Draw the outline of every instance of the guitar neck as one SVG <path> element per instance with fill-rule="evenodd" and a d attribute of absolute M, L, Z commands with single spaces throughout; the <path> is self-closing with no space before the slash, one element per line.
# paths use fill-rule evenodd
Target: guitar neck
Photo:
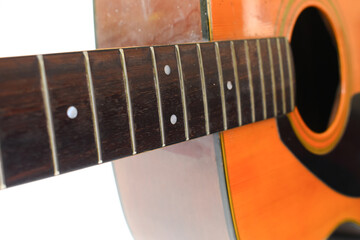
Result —
<path fill-rule="evenodd" d="M 0 58 L 0 184 L 3 188 L 59 174 L 158 148 L 277 116 L 292 111 L 294 107 L 294 89 L 295 85 L 293 64 L 289 45 L 285 38 L 258 39 L 116 49 L 8 58 Z"/>

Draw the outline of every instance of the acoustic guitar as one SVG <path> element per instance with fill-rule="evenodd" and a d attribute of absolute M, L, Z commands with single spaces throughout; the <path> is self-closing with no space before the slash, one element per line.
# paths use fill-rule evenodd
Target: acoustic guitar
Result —
<path fill-rule="evenodd" d="M 287 239 L 291 238 L 324 239 L 343 221 L 359 222 L 358 175 L 359 156 L 356 146 L 358 107 L 357 92 L 356 39 L 357 10 L 352 4 L 327 1 L 240 1 L 182 2 L 183 7 L 161 1 L 139 7 L 128 1 L 97 1 L 96 6 L 97 41 L 100 48 L 108 47 L 112 49 L 0 59 L 0 98 L 1 186 L 4 188 L 133 155 L 181 142 L 185 143 L 146 153 L 118 162 L 116 168 L 120 194 L 128 222 L 135 238 L 164 239 L 180 238 L 209 239 Z M 200 38 L 210 38 L 211 42 L 203 42 Z M 143 45 L 147 47 L 124 47 L 131 45 Z M 217 132 L 221 134 L 196 139 Z"/>

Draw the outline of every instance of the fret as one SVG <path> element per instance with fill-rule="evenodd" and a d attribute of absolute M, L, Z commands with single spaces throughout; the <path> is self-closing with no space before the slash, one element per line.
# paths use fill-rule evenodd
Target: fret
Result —
<path fill-rule="evenodd" d="M 246 41 L 234 41 L 234 49 L 236 58 L 237 68 L 237 72 L 239 83 L 240 96 L 241 102 L 240 101 L 241 107 L 241 117 L 242 125 L 247 124 L 252 122 L 252 113 L 250 88 L 248 68 L 248 62 L 246 58 L 245 44 L 244 42 Z"/>
<path fill-rule="evenodd" d="M 150 47 L 152 61 L 153 67 L 154 82 L 156 95 L 157 101 L 158 112 L 159 122 L 161 137 L 161 143 L 164 148 L 165 145 L 165 136 L 164 132 L 163 115 L 162 106 L 160 89 L 159 85 L 159 81 L 158 76 L 157 67 L 154 49 L 153 47 Z"/>
<path fill-rule="evenodd" d="M 270 39 L 267 39 L 267 44 L 269 56 L 269 60 L 271 75 L 271 86 L 272 90 L 273 106 L 273 111 L 274 115 L 272 116 L 276 116 L 277 114 L 277 97 L 276 93 L 275 78 L 274 68 L 273 59 L 272 49 L 271 46 Z"/>
<path fill-rule="evenodd" d="M 84 56 L 81 52 L 75 53 L 43 55 L 46 71 L 52 113 L 60 172 L 66 172 L 90 166 L 98 163 L 98 157 L 94 135 L 94 130 L 90 99 L 86 75 Z M 70 107 L 77 109 L 78 114 L 71 117 L 66 115 L 67 111 Z"/>
<path fill-rule="evenodd" d="M 189 140 L 206 134 L 205 122 L 205 114 L 204 110 L 206 105 L 203 101 L 204 98 L 202 88 L 202 81 L 200 75 L 200 71 L 197 48 L 196 44 L 187 44 L 183 45 L 178 45 L 179 49 L 179 53 L 183 76 L 186 104 L 187 119 L 188 123 L 189 135 Z"/>
<path fill-rule="evenodd" d="M 217 64 L 216 59 L 215 47 L 214 43 L 201 43 L 201 52 L 204 72 L 205 82 L 205 88 L 207 99 L 208 107 L 209 127 L 210 133 L 218 132 L 223 130 L 224 125 L 223 124 L 223 117 L 221 117 L 222 113 L 221 94 L 219 81 L 218 76 Z"/>
<path fill-rule="evenodd" d="M 123 49 L 127 70 L 128 82 L 131 99 L 134 125 L 136 148 L 138 153 L 161 147 L 162 143 L 159 122 L 159 118 L 158 114 L 153 114 L 158 112 L 156 90 L 154 85 L 153 66 L 152 62 L 151 51 L 149 47 L 143 47 L 139 48 L 129 48 Z"/>
<path fill-rule="evenodd" d="M 202 89 L 203 100 L 204 108 L 205 120 L 205 124 L 206 134 L 208 135 L 210 134 L 209 117 L 208 105 L 207 98 L 207 93 L 206 89 L 205 76 L 203 63 L 201 47 L 200 44 L 196 44 L 197 48 L 197 53 L 199 64 L 200 73 Z"/>
<path fill-rule="evenodd" d="M 220 54 L 219 46 L 218 42 L 215 42 L 215 51 L 217 66 L 219 82 L 220 89 L 221 103 L 222 107 L 223 123 L 223 129 L 226 130 L 228 129 L 227 124 L 227 117 L 225 101 L 224 84 L 223 76 L 221 59 Z"/>
<path fill-rule="evenodd" d="M 4 175 L 3 166 L 2 154 L 1 149 L 1 141 L 0 144 L 0 190 L 5 189 L 6 187 Z"/>
<path fill-rule="evenodd" d="M 0 189 L 98 164 L 134 154 L 158 148 L 279 115 L 291 111 L 295 102 L 294 95 L 295 87 L 293 65 L 290 47 L 285 38 L 262 39 L 229 41 L 117 49 L 112 49 L 11 58 L 0 58 Z"/>
<path fill-rule="evenodd" d="M 278 55 L 279 59 L 280 77 L 281 83 L 281 87 L 282 105 L 282 112 L 283 114 L 286 113 L 286 101 L 285 90 L 284 73 L 283 61 L 280 44 L 279 38 L 276 39 L 276 40 Z"/>
<path fill-rule="evenodd" d="M 289 74 L 290 66 L 288 65 L 287 56 L 286 44 L 286 40 L 285 38 L 281 38 L 279 39 L 280 45 L 280 49 L 282 57 L 283 72 L 284 78 L 284 86 L 285 96 L 286 108 L 286 112 L 290 112 L 292 111 L 291 102 L 291 97 L 290 80 L 289 82 L 290 76 L 290 72 Z"/>
<path fill-rule="evenodd" d="M 290 101 L 290 111 L 293 111 L 295 107 L 295 102 L 294 85 L 293 69 L 292 60 L 291 62 L 292 57 L 289 44 L 286 40 L 287 39 L 284 39 L 284 43 L 286 47 L 286 51 L 287 61 L 289 76 L 288 81 L 289 79 Z"/>
<path fill-rule="evenodd" d="M 251 79 L 250 83 L 252 84 L 253 95 L 254 99 L 254 103 L 255 121 L 259 121 L 264 119 L 264 108 L 267 107 L 263 105 L 263 93 L 261 85 L 261 78 L 259 62 L 258 50 L 256 42 L 258 42 L 255 40 L 249 40 L 247 41 L 249 56 L 251 72 Z"/>
<path fill-rule="evenodd" d="M 252 75 L 251 62 L 250 62 L 251 60 L 249 56 L 249 50 L 248 41 L 246 40 L 244 41 L 245 51 L 245 55 L 246 59 L 248 76 L 249 82 L 250 97 L 251 111 L 251 118 L 252 122 L 255 122 L 255 104 L 254 93 Z"/>
<path fill-rule="evenodd" d="M 6 58 L 0 58 L 0 145 L 2 160 L 3 177 L 2 185 L 9 187 L 30 181 L 52 176 L 54 175 L 54 169 L 47 127 L 46 116 L 43 101 L 39 68 L 38 61 L 36 56 L 30 56 L 26 57 Z"/>
<path fill-rule="evenodd" d="M 273 89 L 272 82 L 276 79 L 272 79 L 272 75 L 273 69 L 271 69 L 270 61 L 269 56 L 269 52 L 268 43 L 267 39 L 259 39 L 259 46 L 261 50 L 262 68 L 264 83 L 264 92 L 266 111 L 266 119 L 271 118 L 275 116 L 274 113 L 274 104 L 273 91 L 276 89 Z"/>
<path fill-rule="evenodd" d="M 275 116 L 278 116 L 283 114 L 283 103 L 282 96 L 283 90 L 282 92 L 281 74 L 280 63 L 277 44 L 277 40 L 276 38 L 272 38 L 270 39 L 269 39 L 271 47 L 272 56 L 273 60 L 273 68 L 275 79 L 275 85 L 276 101 L 277 111 Z"/>
<path fill-rule="evenodd" d="M 102 161 L 105 162 L 127 156 L 131 155 L 133 150 L 131 144 L 132 143 L 130 135 L 129 123 L 129 119 L 127 111 L 127 106 L 125 90 L 125 86 L 121 64 L 118 50 L 112 50 L 90 51 L 88 53 L 91 70 L 92 81 L 94 90 L 93 92 L 96 106 L 96 113 L 99 129 L 99 141 L 101 149 Z"/>
<path fill-rule="evenodd" d="M 45 111 L 47 122 L 47 128 L 49 139 L 52 155 L 53 164 L 54 168 L 54 175 L 56 175 L 60 174 L 59 169 L 57 154 L 56 145 L 55 134 L 53 122 L 53 118 L 51 110 L 51 106 L 50 101 L 48 88 L 46 76 L 46 72 L 42 55 L 37 55 L 39 66 L 40 75 L 41 81 L 41 88 L 43 99 Z"/>
<path fill-rule="evenodd" d="M 92 77 L 91 68 L 89 60 L 88 52 L 84 51 L 83 53 L 85 62 L 86 75 L 90 100 L 90 104 L 91 108 L 93 121 L 94 131 L 95 140 L 98 157 L 98 164 L 100 164 L 103 162 L 102 159 L 102 155 L 100 143 L 100 138 L 98 121 L 96 105 L 95 100 L 94 90 Z"/>
<path fill-rule="evenodd" d="M 236 83 L 234 75 L 234 69 L 230 42 L 226 41 L 218 42 L 219 50 L 219 54 L 221 61 L 222 74 L 223 78 L 222 88 L 224 92 L 224 106 L 226 103 L 226 113 L 227 129 L 233 128 L 239 126 L 238 109 L 236 91 Z"/>
<path fill-rule="evenodd" d="M 258 62 L 260 74 L 261 89 L 263 112 L 263 119 L 267 119 L 267 108 L 265 90 L 264 72 L 263 69 L 262 56 L 260 44 L 259 39 L 256 40 L 256 45 L 258 58 Z"/>
<path fill-rule="evenodd" d="M 181 96 L 183 109 L 184 123 L 185 139 L 188 140 L 189 140 L 189 136 L 188 117 L 187 110 L 186 93 L 184 85 L 184 77 L 182 65 L 181 60 L 181 56 L 180 52 L 179 47 L 178 45 L 175 45 L 176 57 L 177 64 L 179 75 L 180 86 L 181 92 Z"/>
<path fill-rule="evenodd" d="M 127 108 L 129 121 L 129 125 L 131 140 L 132 153 L 133 155 L 137 153 L 136 146 L 135 132 L 134 125 L 133 113 L 132 106 L 130 91 L 129 83 L 128 78 L 127 70 L 125 58 L 125 54 L 123 49 L 119 49 L 120 53 L 121 61 L 123 72 L 124 85 L 125 89 L 126 97 Z"/>
<path fill-rule="evenodd" d="M 230 42 L 231 50 L 231 54 L 233 67 L 234 73 L 234 78 L 236 91 L 237 107 L 238 125 L 238 126 L 242 126 L 243 123 L 242 122 L 241 106 L 240 87 L 238 73 L 237 63 L 235 51 L 234 42 L 232 41 Z"/>
<path fill-rule="evenodd" d="M 161 94 L 162 100 L 162 105 L 164 121 L 164 126 L 166 141 L 166 145 L 177 143 L 186 140 L 184 124 L 183 103 L 181 92 L 180 82 L 179 77 L 179 71 L 177 67 L 176 50 L 174 46 L 159 46 L 153 48 L 156 56 L 158 77 L 159 77 L 159 86 Z"/>

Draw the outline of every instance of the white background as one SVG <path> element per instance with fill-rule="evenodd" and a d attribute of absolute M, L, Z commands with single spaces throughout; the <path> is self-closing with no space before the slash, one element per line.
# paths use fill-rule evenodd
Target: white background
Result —
<path fill-rule="evenodd" d="M 108 163 L 102 165 L 71 173 L 0 191 L 0 239 L 132 239 L 123 215 L 113 175 L 112 165 Z M 11 56 L 95 49 L 93 7 L 92 0 L 0 0 L 0 57 Z"/>

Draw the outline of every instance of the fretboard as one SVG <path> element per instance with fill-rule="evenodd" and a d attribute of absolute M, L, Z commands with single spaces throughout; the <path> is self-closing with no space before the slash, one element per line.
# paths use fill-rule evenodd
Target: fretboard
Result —
<path fill-rule="evenodd" d="M 71 171 L 158 148 L 288 113 L 294 109 L 294 92 L 295 85 L 293 63 L 289 45 L 285 38 L 270 38 L 268 39 L 257 39 L 160 46 L 113 49 L 8 58 L 0 58 L 0 186 L 3 188 Z"/>

